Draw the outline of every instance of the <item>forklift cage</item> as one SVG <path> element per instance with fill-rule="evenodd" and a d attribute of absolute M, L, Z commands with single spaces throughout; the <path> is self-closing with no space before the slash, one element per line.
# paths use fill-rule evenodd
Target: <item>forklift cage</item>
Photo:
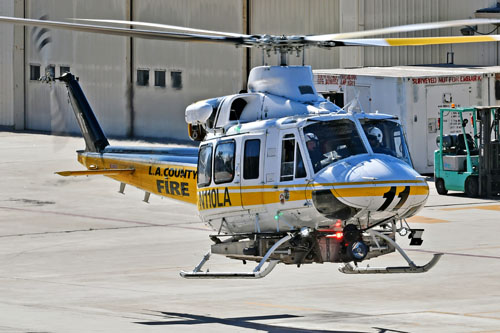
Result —
<path fill-rule="evenodd" d="M 436 188 L 440 194 L 446 194 L 448 189 L 465 192 L 471 196 L 490 196 L 500 192 L 500 145 L 499 140 L 500 106 L 484 106 L 479 107 L 453 108 L 440 108 L 439 137 L 439 149 L 435 153 L 435 170 Z M 447 138 L 449 145 L 453 140 L 453 135 L 443 137 L 445 113 L 458 113 L 461 129 L 461 136 L 457 136 L 455 144 L 455 153 L 451 150 L 445 151 L 444 142 Z M 463 113 L 471 113 L 473 134 L 472 138 L 465 130 L 468 120 Z M 456 167 L 462 160 L 461 156 L 465 157 L 465 168 Z M 445 166 L 445 156 L 456 168 L 449 169 L 450 162 Z M 465 152 L 458 149 L 463 145 Z M 472 142 L 477 149 L 473 149 Z"/>

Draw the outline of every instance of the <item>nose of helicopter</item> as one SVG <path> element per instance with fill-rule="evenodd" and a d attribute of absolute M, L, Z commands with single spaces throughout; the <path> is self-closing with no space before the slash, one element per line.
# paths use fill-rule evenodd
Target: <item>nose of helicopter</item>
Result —
<path fill-rule="evenodd" d="M 403 218 L 414 215 L 426 202 L 429 192 L 428 185 L 416 171 L 406 163 L 390 156 L 377 154 L 368 158 L 354 158 L 331 165 L 318 173 L 314 179 L 314 188 L 312 192 L 313 203 L 318 211 L 329 218 L 345 220 L 356 215 L 361 211 L 370 212 L 370 216 L 387 217 L 397 215 Z"/>

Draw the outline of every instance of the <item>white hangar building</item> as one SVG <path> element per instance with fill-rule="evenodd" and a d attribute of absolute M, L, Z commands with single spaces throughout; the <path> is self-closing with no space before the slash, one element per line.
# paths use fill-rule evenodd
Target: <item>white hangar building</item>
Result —
<path fill-rule="evenodd" d="M 57 76 L 68 70 L 80 78 L 80 82 L 106 134 L 113 137 L 138 137 L 187 139 L 184 111 L 186 106 L 198 100 L 235 93 L 245 88 L 249 69 L 264 63 L 273 65 L 278 63 L 274 55 L 268 56 L 259 51 L 214 44 L 154 41 L 51 29 L 27 28 L 0 23 L 0 128 L 35 130 L 59 133 L 79 133 L 78 128 L 69 107 L 65 88 L 60 84 L 44 84 L 36 79 L 47 71 Z M 399 25 L 474 17 L 476 10 L 497 5 L 496 0 L 208 0 L 1 0 L 0 15 L 39 19 L 60 20 L 71 18 L 91 18 L 145 21 L 203 29 L 251 34 L 321 34 L 363 30 Z M 356 47 L 306 51 L 305 61 L 315 69 L 327 69 L 374 66 L 427 65 L 448 63 L 484 66 L 499 65 L 499 43 L 479 44 L 388 48 L 362 48 Z M 461 28 L 450 28 L 398 36 L 426 36 L 461 35 Z M 486 34 L 497 27 L 493 26 L 479 26 L 478 31 Z M 301 64 L 302 58 L 291 58 L 290 64 Z M 472 33 L 469 28 L 462 33 Z"/>

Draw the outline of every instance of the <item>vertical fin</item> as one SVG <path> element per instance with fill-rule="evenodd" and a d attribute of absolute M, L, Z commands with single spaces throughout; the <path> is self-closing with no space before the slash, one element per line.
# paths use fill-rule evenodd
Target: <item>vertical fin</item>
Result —
<path fill-rule="evenodd" d="M 109 145 L 109 143 L 103 132 L 87 99 L 74 75 L 70 73 L 65 73 L 58 79 L 65 83 L 69 94 L 72 107 L 86 144 L 86 151 L 97 152 L 103 151 L 105 147 Z"/>

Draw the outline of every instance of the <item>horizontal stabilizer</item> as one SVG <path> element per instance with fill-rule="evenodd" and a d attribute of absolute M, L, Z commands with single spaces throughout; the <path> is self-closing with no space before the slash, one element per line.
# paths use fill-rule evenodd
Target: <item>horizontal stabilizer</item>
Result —
<path fill-rule="evenodd" d="M 101 169 L 97 170 L 92 170 L 70 171 L 63 171 L 57 172 L 55 173 L 61 176 L 80 176 L 99 175 L 103 175 L 107 176 L 125 174 L 131 174 L 136 170 L 134 169 Z"/>

